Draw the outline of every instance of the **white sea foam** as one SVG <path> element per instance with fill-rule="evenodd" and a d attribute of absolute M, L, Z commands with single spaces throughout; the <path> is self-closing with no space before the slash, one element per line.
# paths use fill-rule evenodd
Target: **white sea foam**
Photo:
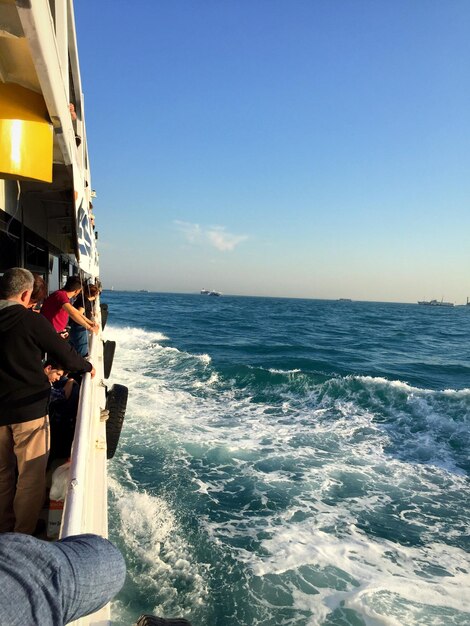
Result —
<path fill-rule="evenodd" d="M 158 390 L 164 383 L 164 377 L 158 375 L 172 372 L 172 378 L 183 378 L 192 383 L 199 367 L 202 373 L 210 364 L 212 358 L 206 354 L 191 354 L 184 352 L 173 346 L 164 345 L 160 342 L 170 341 L 168 337 L 161 333 L 132 328 L 118 328 L 110 326 L 106 328 L 107 337 L 114 339 L 117 345 L 113 375 L 109 382 L 110 386 L 114 381 L 130 386 L 133 390 L 137 386 L 142 393 L 155 391 L 155 384 Z M 179 365 L 184 365 L 184 370 L 180 373 L 175 373 L 175 368 Z M 206 383 L 207 375 L 202 382 Z"/>
<path fill-rule="evenodd" d="M 203 603 L 207 595 L 204 566 L 195 562 L 191 554 L 191 549 L 177 524 L 174 513 L 164 499 L 150 495 L 144 491 L 136 491 L 129 485 L 125 487 L 116 480 L 111 478 L 110 483 L 114 512 L 118 515 L 119 539 L 123 543 L 128 565 L 128 575 L 138 586 L 145 585 L 146 600 L 154 614 L 168 614 L 175 610 L 176 601 L 180 615 L 189 614 L 194 607 Z M 179 589 L 183 580 L 184 593 Z M 121 613 L 124 607 L 119 607 Z"/>
<path fill-rule="evenodd" d="M 207 354 L 203 354 L 201 355 L 196 355 L 203 363 L 207 365 L 211 363 L 211 357 Z"/>
<path fill-rule="evenodd" d="M 315 581 L 315 571 L 321 581 L 321 572 L 335 570 L 330 577 L 345 581 L 344 572 L 349 578 L 345 589 L 320 589 L 321 604 L 318 597 L 297 592 L 296 598 L 299 608 L 307 603 L 312 610 L 312 625 L 320 625 L 328 612 L 339 607 L 353 609 L 360 613 L 367 625 L 384 624 L 397 625 L 401 623 L 392 616 L 384 617 L 374 608 L 376 597 L 383 593 L 406 600 L 410 604 L 409 615 L 411 619 L 416 605 L 425 605 L 431 607 L 444 607 L 460 611 L 470 612 L 470 599 L 462 597 L 462 590 L 469 587 L 468 556 L 463 550 L 440 544 L 433 544 L 420 548 L 410 548 L 385 540 L 371 540 L 353 526 L 349 528 L 346 536 L 336 537 L 321 531 L 313 519 L 302 523 L 283 527 L 275 531 L 273 538 L 263 542 L 263 548 L 269 553 L 268 557 L 262 558 L 251 555 L 247 559 L 256 575 L 278 574 L 308 566 L 312 569 L 311 581 Z M 429 576 L 429 571 L 432 567 L 442 572 L 438 577 Z"/>
<path fill-rule="evenodd" d="M 274 576 L 299 611 L 310 613 L 309 624 L 320 625 L 329 612 L 349 609 L 357 611 L 368 626 L 383 624 L 390 626 L 439 624 L 439 607 L 469 613 L 469 601 L 461 597 L 463 588 L 470 586 L 468 556 L 459 548 L 444 544 L 457 542 L 470 530 L 467 516 L 457 513 L 461 500 L 469 495 L 468 481 L 455 465 L 453 452 L 445 440 L 464 433 L 465 418 L 461 423 L 445 414 L 449 401 L 467 408 L 470 390 L 437 392 L 413 387 L 404 382 L 368 377 L 335 378 L 301 396 L 286 387 L 272 403 L 254 401 L 248 390 L 220 386 L 218 373 L 211 368 L 209 355 L 192 355 L 158 343 L 155 334 L 128 328 L 119 333 L 114 379 L 131 387 L 127 426 L 123 434 L 123 447 L 131 456 L 135 446 L 152 449 L 156 439 L 178 451 L 178 461 L 187 465 L 194 493 L 206 500 L 214 514 L 201 517 L 202 528 L 214 544 L 230 552 L 234 560 L 245 565 L 258 580 Z M 133 509 L 159 510 L 175 524 L 165 503 L 138 490 L 116 495 L 118 516 L 126 528 L 124 539 L 130 550 L 147 530 L 146 523 L 133 519 Z M 173 559 L 162 562 L 176 568 L 178 561 L 191 563 L 191 551 L 179 536 Z M 156 544 L 172 540 L 173 535 L 162 520 L 149 530 Z M 395 540 L 363 533 L 358 524 L 389 524 L 387 531 Z M 419 545 L 400 546 L 401 527 L 411 534 L 419 528 Z M 245 494 L 240 510 L 226 510 L 227 493 Z M 188 606 L 206 593 L 200 569 L 201 583 L 194 583 L 195 594 L 188 599 Z M 283 582 L 289 571 L 309 579 L 299 585 Z M 269 601 L 252 588 L 248 593 L 261 605 Z M 255 548 L 242 547 L 249 538 Z M 166 592 L 172 598 L 171 578 Z"/>
<path fill-rule="evenodd" d="M 141 344 L 148 346 L 155 342 L 166 341 L 170 339 L 162 333 L 149 331 L 140 328 L 130 327 L 115 327 L 107 324 L 104 334 L 104 340 L 110 339 L 117 340 L 120 346 L 125 347 L 129 347 L 133 349 L 137 348 Z"/>
<path fill-rule="evenodd" d="M 394 389 L 403 391 L 409 395 L 417 394 L 420 396 L 441 396 L 439 395 L 450 396 L 465 399 L 470 399 L 470 389 L 466 388 L 460 390 L 446 389 L 439 391 L 411 386 L 407 383 L 399 380 L 390 380 L 383 377 L 360 376 L 350 375 L 345 377 L 345 380 L 356 380 L 361 381 L 370 386 Z"/>
<path fill-rule="evenodd" d="M 199 380 L 197 380 L 193 383 L 193 387 L 197 389 L 198 388 L 211 387 L 209 386 L 215 385 L 218 381 L 219 383 L 219 376 L 216 372 L 212 372 L 207 380 L 203 381 Z"/>

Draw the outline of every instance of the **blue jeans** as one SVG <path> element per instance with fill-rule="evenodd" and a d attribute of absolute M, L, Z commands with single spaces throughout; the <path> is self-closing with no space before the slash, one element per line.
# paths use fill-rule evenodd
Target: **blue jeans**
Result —
<path fill-rule="evenodd" d="M 122 587 L 125 577 L 125 564 L 121 553 L 107 540 L 96 535 L 87 534 L 68 537 L 57 542 L 46 542 L 21 533 L 6 533 L 0 535 L 0 626 L 61 626 L 98 610 L 110 601 Z"/>
<path fill-rule="evenodd" d="M 88 342 L 88 332 L 85 328 L 78 324 L 70 320 L 70 325 L 69 342 L 81 356 L 87 356 L 89 351 Z"/>

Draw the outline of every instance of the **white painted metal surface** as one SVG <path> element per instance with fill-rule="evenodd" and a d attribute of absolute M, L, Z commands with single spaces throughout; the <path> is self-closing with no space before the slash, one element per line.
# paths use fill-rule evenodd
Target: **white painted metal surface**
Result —
<path fill-rule="evenodd" d="M 88 372 L 83 378 L 81 388 L 74 442 L 72 450 L 70 473 L 60 536 L 61 538 L 82 533 L 93 533 L 107 537 L 108 527 L 107 504 L 107 471 L 105 422 L 101 420 L 101 411 L 105 408 L 106 400 L 105 388 L 103 382 L 103 354 L 101 334 L 92 336 L 90 348 L 90 360 L 96 371 L 94 379 Z M 100 611 L 92 615 L 73 622 L 77 626 L 103 626 L 109 623 L 110 615 L 109 604 Z M 97 300 L 97 311 L 99 311 L 99 300 Z"/>
<path fill-rule="evenodd" d="M 18 6 L 18 12 L 33 60 L 43 96 L 45 100 L 61 149 L 63 161 L 66 165 L 71 164 L 76 158 L 75 134 L 69 110 L 69 103 L 64 85 L 69 76 L 63 76 L 60 53 L 48 0 L 33 0 L 35 1 Z"/>
<path fill-rule="evenodd" d="M 91 360 L 96 370 L 95 378 L 91 379 L 91 374 L 85 374 L 82 381 L 75 434 L 71 460 L 70 474 L 61 533 L 61 537 L 90 532 L 107 536 L 106 443 L 105 423 L 100 420 L 101 410 L 105 408 L 106 400 L 103 379 L 102 343 L 98 336 L 92 336 Z"/>

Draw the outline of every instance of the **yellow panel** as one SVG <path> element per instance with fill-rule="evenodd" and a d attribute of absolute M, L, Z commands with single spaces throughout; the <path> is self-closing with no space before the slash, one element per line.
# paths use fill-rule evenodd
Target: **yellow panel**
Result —
<path fill-rule="evenodd" d="M 53 143 L 53 127 L 49 120 L 45 103 L 41 95 L 17 85 L 0 83 L 0 177 L 5 178 L 32 179 L 52 183 Z"/>
<path fill-rule="evenodd" d="M 52 182 L 53 129 L 52 124 L 19 120 L 0 120 L 0 177 L 40 180 L 46 182 Z"/>

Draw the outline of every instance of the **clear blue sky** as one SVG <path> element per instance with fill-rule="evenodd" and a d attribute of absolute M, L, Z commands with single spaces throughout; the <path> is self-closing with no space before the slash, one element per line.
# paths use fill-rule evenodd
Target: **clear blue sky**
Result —
<path fill-rule="evenodd" d="M 408 301 L 436 298 L 464 302 L 470 291 L 470 0 L 176 0 L 108 1 L 76 0 L 75 6 L 93 185 L 99 195 L 95 203 L 103 279 L 107 287 L 192 292 L 204 287 L 237 294 Z"/>

